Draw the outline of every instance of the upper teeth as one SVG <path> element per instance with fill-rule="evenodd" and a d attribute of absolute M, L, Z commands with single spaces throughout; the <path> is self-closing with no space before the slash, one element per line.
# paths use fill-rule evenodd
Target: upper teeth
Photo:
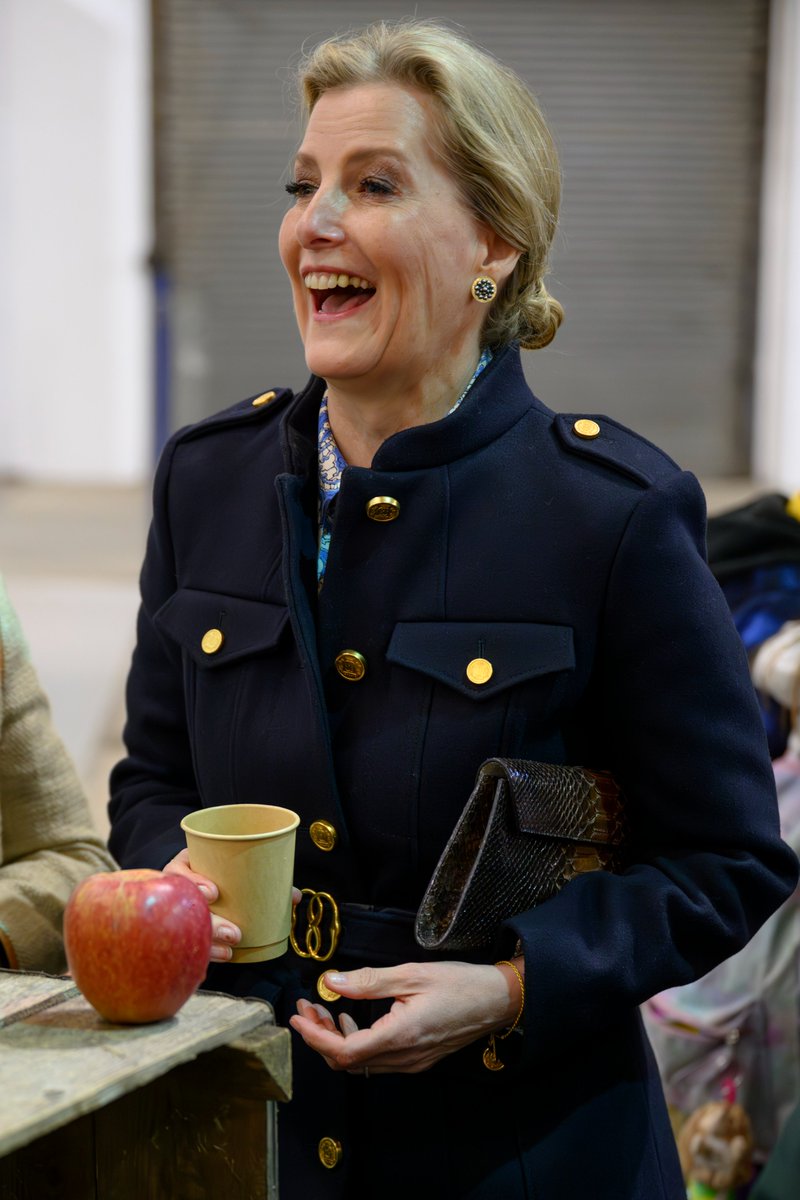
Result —
<path fill-rule="evenodd" d="M 332 289 L 338 287 L 353 287 L 369 289 L 373 286 L 365 279 L 345 274 L 321 273 L 311 273 L 304 277 L 304 283 L 307 288 L 317 290 Z"/>

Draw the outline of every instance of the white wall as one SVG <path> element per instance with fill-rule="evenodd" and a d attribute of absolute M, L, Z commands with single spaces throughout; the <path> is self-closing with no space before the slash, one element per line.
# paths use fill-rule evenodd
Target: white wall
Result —
<path fill-rule="evenodd" d="M 1 0 L 0 11 L 0 333 L 0 473 L 48 480 L 133 482 L 149 472 L 151 407 L 150 290 L 146 259 L 150 246 L 150 156 L 148 0 Z"/>
<path fill-rule="evenodd" d="M 796 0 L 772 0 L 770 40 L 770 56 L 761 241 L 753 462 L 754 476 L 761 482 L 790 494 L 800 489 L 800 83 L 800 2 Z"/>

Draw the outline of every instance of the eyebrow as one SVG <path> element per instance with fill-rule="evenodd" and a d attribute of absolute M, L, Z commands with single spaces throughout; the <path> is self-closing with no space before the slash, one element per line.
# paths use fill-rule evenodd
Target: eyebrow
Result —
<path fill-rule="evenodd" d="M 354 151 L 346 160 L 348 164 L 357 164 L 365 160 L 385 158 L 392 159 L 401 165 L 405 165 L 407 160 L 404 154 L 393 147 L 386 147 L 376 146 Z M 298 150 L 294 160 L 296 166 L 317 166 L 317 161 L 313 156 Z"/>

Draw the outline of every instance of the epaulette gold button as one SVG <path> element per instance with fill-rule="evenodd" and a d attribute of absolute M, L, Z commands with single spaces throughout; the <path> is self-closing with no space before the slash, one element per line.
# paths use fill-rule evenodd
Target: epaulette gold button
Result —
<path fill-rule="evenodd" d="M 574 422 L 573 427 L 573 431 L 578 437 L 589 440 L 596 438 L 600 433 L 600 427 L 597 422 L 591 419 L 579 419 Z"/>
<path fill-rule="evenodd" d="M 257 407 L 270 403 L 275 397 L 277 392 L 273 391 L 269 391 L 255 398 L 251 403 L 253 407 Z"/>
<path fill-rule="evenodd" d="M 210 655 L 217 653 L 222 646 L 224 641 L 224 634 L 217 628 L 210 628 L 203 636 L 201 642 L 201 648 L 205 654 Z"/>

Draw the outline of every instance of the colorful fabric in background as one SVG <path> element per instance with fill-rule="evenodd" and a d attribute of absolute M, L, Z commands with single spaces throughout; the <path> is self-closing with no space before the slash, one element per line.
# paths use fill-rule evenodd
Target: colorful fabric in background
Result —
<path fill-rule="evenodd" d="M 660 1070 L 667 1099 L 679 1123 L 708 1102 L 726 1097 L 732 1084 L 736 1100 L 746 1110 L 752 1124 L 756 1163 L 764 1163 L 772 1150 L 781 1129 L 800 1096 L 800 893 L 796 892 L 743 949 L 696 982 L 661 993 L 645 1004 L 642 1013 Z M 775 762 L 782 836 L 800 854 L 800 759 L 792 753 Z"/>
<path fill-rule="evenodd" d="M 776 1145 L 781 1145 L 781 1160 L 800 1158 L 800 1148 L 785 1145 L 792 1135 L 791 1123 L 800 1121 L 800 889 L 762 927 L 744 949 L 692 984 L 662 992 L 647 1002 L 642 1011 L 676 1129 L 689 1200 L 740 1200 L 751 1193 L 749 1184 L 720 1191 L 693 1177 L 688 1147 L 704 1118 L 721 1108 L 742 1112 L 748 1127 L 746 1154 L 756 1171 L 771 1160 Z M 772 754 L 783 838 L 800 855 L 800 511 L 799 492 L 790 498 L 772 493 L 708 521 L 708 553 L 710 565 L 722 589 L 747 652 Z M 769 1175 L 761 1193 L 766 1199 L 800 1196 L 800 1181 L 794 1191 L 773 1193 Z M 734 1146 L 716 1138 L 717 1167 Z M 773 1173 L 782 1181 L 787 1173 L 777 1164 Z M 700 1152 L 704 1170 L 709 1156 Z"/>
<path fill-rule="evenodd" d="M 748 1116 L 753 1138 L 753 1162 L 757 1167 L 768 1161 L 800 1099 L 800 888 L 768 920 L 744 948 L 696 982 L 661 993 L 643 1005 L 643 1018 L 657 1059 L 667 1100 L 678 1128 L 711 1103 L 721 1100 L 736 1101 Z M 773 762 L 783 839 L 800 854 L 800 620 L 788 621 L 758 648 L 751 663 L 754 682 L 792 720 L 786 753 Z M 800 1194 L 800 1181 L 792 1199 Z"/>
<path fill-rule="evenodd" d="M 318 588 L 322 588 L 329 553 L 332 530 L 332 507 L 341 485 L 342 474 L 347 464 L 336 443 L 331 427 L 328 412 L 328 397 L 326 392 L 321 400 L 318 425 L 319 526 L 319 537 L 317 570 Z M 468 384 L 446 415 L 450 415 L 456 411 L 476 380 L 491 360 L 493 352 L 486 347 L 482 352 L 476 368 Z"/>
<path fill-rule="evenodd" d="M 800 492 L 790 498 L 778 493 L 769 493 L 737 509 L 710 518 L 708 522 L 708 554 L 709 564 L 724 593 L 737 628 L 747 650 L 751 655 L 789 620 L 800 618 Z M 777 758 L 786 748 L 788 729 L 785 710 L 772 698 L 762 693 L 760 702 L 772 757 Z"/>
<path fill-rule="evenodd" d="M 751 674 L 755 685 L 762 695 L 772 700 L 784 713 L 784 724 L 790 725 L 786 752 L 791 752 L 800 762 L 800 620 L 790 620 L 783 625 L 779 631 L 764 642 L 756 653 L 751 664 Z M 775 767 L 778 776 L 778 762 Z"/>

